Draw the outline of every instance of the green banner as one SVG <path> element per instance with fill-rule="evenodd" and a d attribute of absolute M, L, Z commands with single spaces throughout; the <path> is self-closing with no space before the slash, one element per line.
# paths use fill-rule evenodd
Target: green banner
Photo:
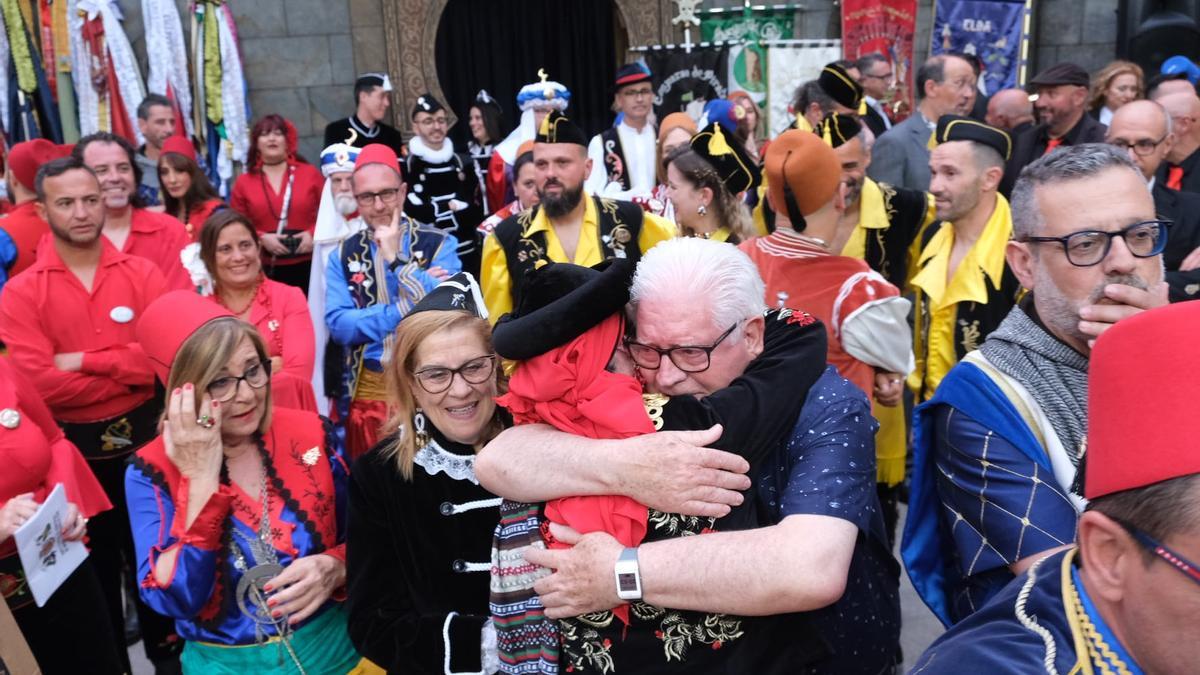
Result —
<path fill-rule="evenodd" d="M 750 41 L 788 39 L 793 37 L 794 12 L 788 12 L 775 16 L 727 16 L 703 18 L 701 25 L 701 40 L 706 41 Z"/>

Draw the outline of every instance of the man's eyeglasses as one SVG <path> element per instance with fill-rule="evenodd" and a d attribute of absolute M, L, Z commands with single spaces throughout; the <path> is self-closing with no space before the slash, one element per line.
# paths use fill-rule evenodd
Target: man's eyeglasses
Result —
<path fill-rule="evenodd" d="M 737 327 L 742 322 L 738 321 L 717 338 L 715 342 L 708 346 L 685 345 L 664 349 L 626 339 L 625 343 L 633 360 L 639 367 L 651 370 L 660 368 L 662 356 L 666 356 L 678 370 L 689 373 L 698 373 L 706 371 L 711 366 L 711 354 Z"/>
<path fill-rule="evenodd" d="M 436 118 L 428 118 L 416 121 L 419 126 L 425 127 L 438 126 L 448 126 L 448 119 L 444 117 L 438 117 Z"/>
<path fill-rule="evenodd" d="M 1118 139 L 1110 140 L 1109 144 L 1119 149 L 1127 152 L 1131 149 L 1139 156 L 1146 156 L 1153 152 L 1166 138 L 1168 134 L 1164 134 L 1161 138 L 1156 141 L 1152 141 L 1148 139 L 1141 139 L 1131 143 Z"/>
<path fill-rule="evenodd" d="M 398 188 L 381 190 L 377 192 L 368 192 L 356 194 L 355 198 L 360 207 L 368 207 L 372 206 L 377 198 L 383 201 L 384 204 L 390 205 L 396 202 L 399 192 Z"/>
<path fill-rule="evenodd" d="M 1195 564 L 1141 530 L 1120 520 L 1112 519 L 1125 529 L 1143 548 L 1167 562 L 1184 574 L 1195 583 L 1200 584 L 1200 565 Z"/>
<path fill-rule="evenodd" d="M 630 98 L 648 97 L 653 95 L 653 90 L 649 88 L 641 88 L 639 89 L 628 89 L 621 92 L 623 96 Z"/>
<path fill-rule="evenodd" d="M 455 375 L 459 375 L 469 384 L 482 384 L 490 380 L 495 370 L 494 354 L 470 360 L 457 368 L 435 367 L 430 367 L 422 369 L 413 373 L 421 387 L 430 394 L 439 394 L 448 390 L 451 386 Z"/>
<path fill-rule="evenodd" d="M 1029 243 L 1059 243 L 1063 248 L 1069 262 L 1075 266 L 1086 267 L 1095 265 L 1103 261 L 1110 251 L 1113 239 L 1119 236 L 1123 239 L 1130 253 L 1136 257 L 1145 258 L 1161 254 L 1167 241 L 1167 232 L 1172 222 L 1168 220 L 1149 220 L 1132 224 L 1122 230 L 1111 232 L 1092 230 L 1079 231 L 1063 237 L 1026 237 L 1018 241 Z"/>
<path fill-rule="evenodd" d="M 211 381 L 206 389 L 214 401 L 224 403 L 234 398 L 241 382 L 245 381 L 252 389 L 260 389 L 269 383 L 271 374 L 271 364 L 267 361 L 260 361 L 247 368 L 240 377 L 227 376 Z"/>
<path fill-rule="evenodd" d="M 867 78 L 877 79 L 885 81 L 890 81 L 893 79 L 894 73 L 891 71 L 883 74 L 876 74 L 864 73 L 862 77 Z"/>

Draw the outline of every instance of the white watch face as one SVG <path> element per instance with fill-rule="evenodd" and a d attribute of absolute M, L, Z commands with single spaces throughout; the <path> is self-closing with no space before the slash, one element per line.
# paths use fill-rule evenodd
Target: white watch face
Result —
<path fill-rule="evenodd" d="M 638 585 L 638 581 L 636 573 L 632 572 L 624 572 L 617 575 L 619 593 L 635 593 L 639 590 Z"/>

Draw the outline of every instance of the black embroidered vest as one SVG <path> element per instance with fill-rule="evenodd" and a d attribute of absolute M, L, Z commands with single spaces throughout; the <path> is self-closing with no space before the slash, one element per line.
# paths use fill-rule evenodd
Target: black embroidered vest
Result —
<path fill-rule="evenodd" d="M 604 166 L 607 176 L 607 183 L 618 182 L 623 190 L 630 190 L 631 186 L 627 162 L 617 128 L 611 127 L 603 130 L 600 134 Z"/>
<path fill-rule="evenodd" d="M 904 289 L 907 279 L 908 252 L 913 241 L 924 234 L 921 230 L 928 206 L 925 192 L 895 187 L 885 183 L 878 183 L 884 202 L 884 208 L 889 224 L 887 229 L 872 229 L 867 232 L 864 259 L 870 268 L 880 273 L 891 283 L 899 288 Z M 936 232 L 936 227 L 927 229 Z"/>

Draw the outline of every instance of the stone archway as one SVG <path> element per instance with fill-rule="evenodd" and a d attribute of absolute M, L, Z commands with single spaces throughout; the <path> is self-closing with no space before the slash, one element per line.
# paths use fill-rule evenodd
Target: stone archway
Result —
<path fill-rule="evenodd" d="M 393 93 L 393 120 L 405 120 L 396 126 L 407 133 L 408 125 L 405 118 L 418 96 L 427 91 L 444 101 L 446 97 L 438 77 L 435 59 L 438 25 L 449 0 L 382 0 L 388 71 L 396 87 Z M 628 45 L 641 45 L 671 41 L 674 31 L 670 23 L 674 8 L 672 0 L 614 0 L 628 33 Z M 455 111 L 449 111 L 453 122 Z"/>

